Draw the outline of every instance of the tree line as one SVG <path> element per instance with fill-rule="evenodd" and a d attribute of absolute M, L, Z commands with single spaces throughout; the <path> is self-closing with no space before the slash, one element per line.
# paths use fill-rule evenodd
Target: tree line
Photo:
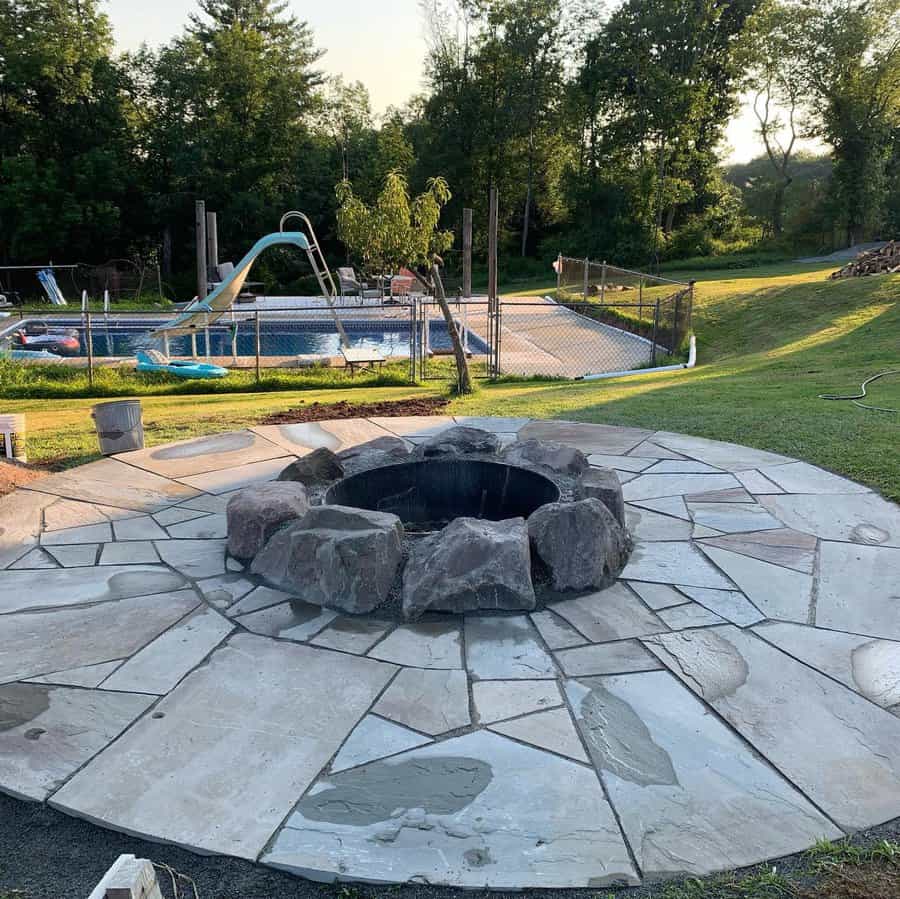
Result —
<path fill-rule="evenodd" d="M 503 264 L 542 267 L 558 251 L 646 267 L 670 259 L 772 248 L 818 250 L 900 232 L 900 0 L 626 0 L 610 10 L 599 0 L 422 0 L 428 43 L 425 87 L 402 107 L 374 116 L 365 86 L 323 76 L 314 33 L 280 0 L 199 0 L 180 34 L 161 47 L 120 54 L 98 0 L 0 0 L 0 262 L 14 264 L 156 257 L 169 277 L 190 285 L 195 198 L 219 212 L 220 243 L 234 257 L 260 234 L 276 229 L 281 212 L 297 207 L 311 215 L 329 252 L 344 259 L 336 224 L 337 186 L 346 181 L 364 202 L 373 202 L 389 173 L 400 173 L 417 193 L 434 177 L 444 178 L 452 190 L 443 221 L 457 231 L 463 206 L 475 209 L 476 249 L 484 246 L 489 189 L 500 189 Z M 751 98 L 763 152 L 750 166 L 723 166 L 725 128 L 744 97 Z M 815 137 L 825 149 L 820 158 L 797 151 L 799 141 Z"/>

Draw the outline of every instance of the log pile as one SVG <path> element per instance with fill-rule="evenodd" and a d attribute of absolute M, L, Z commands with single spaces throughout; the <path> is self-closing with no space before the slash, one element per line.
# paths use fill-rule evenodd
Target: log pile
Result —
<path fill-rule="evenodd" d="M 861 253 L 852 262 L 830 275 L 831 280 L 842 278 L 853 277 L 882 273 L 900 272 L 900 241 L 894 240 L 880 248 Z"/>

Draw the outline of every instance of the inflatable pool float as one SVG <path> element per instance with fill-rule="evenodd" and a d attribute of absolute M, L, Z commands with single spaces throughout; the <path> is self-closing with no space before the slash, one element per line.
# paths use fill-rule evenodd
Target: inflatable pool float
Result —
<path fill-rule="evenodd" d="M 156 350 L 141 350 L 136 353 L 137 363 L 136 370 L 140 372 L 159 372 L 172 374 L 182 378 L 211 379 L 224 377 L 229 373 L 227 369 L 208 363 L 189 361 L 172 360 Z"/>

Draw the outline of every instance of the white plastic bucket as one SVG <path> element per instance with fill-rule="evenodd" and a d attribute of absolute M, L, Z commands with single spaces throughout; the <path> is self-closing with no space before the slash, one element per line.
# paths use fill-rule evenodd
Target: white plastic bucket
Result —
<path fill-rule="evenodd" d="M 96 404 L 91 413 L 94 420 L 101 452 L 104 456 L 143 448 L 144 444 L 141 403 L 137 400 L 125 400 Z"/>
<path fill-rule="evenodd" d="M 8 459 L 23 463 L 27 462 L 26 439 L 26 429 L 25 414 L 2 414 L 0 418 L 0 455 Z"/>

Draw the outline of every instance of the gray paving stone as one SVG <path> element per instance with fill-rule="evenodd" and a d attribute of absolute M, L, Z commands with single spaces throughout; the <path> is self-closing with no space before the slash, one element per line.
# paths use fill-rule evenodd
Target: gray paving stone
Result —
<path fill-rule="evenodd" d="M 532 622 L 539 632 L 544 641 L 551 650 L 560 649 L 587 643 L 586 638 L 569 625 L 566 621 L 551 611 L 542 611 L 530 614 Z"/>
<path fill-rule="evenodd" d="M 390 431 L 366 419 L 357 418 L 316 422 L 277 425 L 255 426 L 253 430 L 271 442 L 280 446 L 290 454 L 304 455 L 318 448 L 326 448 L 335 452 L 388 435 Z"/>
<path fill-rule="evenodd" d="M 687 503 L 721 503 L 738 504 L 742 503 L 751 504 L 756 502 L 755 498 L 742 487 L 728 488 L 687 494 L 683 497 Z"/>
<path fill-rule="evenodd" d="M 733 535 L 716 536 L 703 542 L 706 546 L 714 546 L 774 564 L 812 574 L 815 560 L 816 537 L 789 529 L 776 529 L 767 531 Z"/>
<path fill-rule="evenodd" d="M 657 670 L 662 667 L 658 660 L 635 640 L 623 641 L 592 645 L 561 651 L 554 654 L 565 674 L 578 677 L 591 675 L 620 674 L 641 671 Z"/>
<path fill-rule="evenodd" d="M 287 602 L 238 617 L 236 621 L 249 630 L 257 634 L 299 641 L 305 641 L 323 628 L 336 617 L 336 612 L 299 601 Z"/>
<path fill-rule="evenodd" d="M 393 755 L 429 743 L 430 739 L 399 725 L 374 715 L 366 715 L 355 728 L 341 748 L 330 767 L 331 772 L 335 773 Z"/>
<path fill-rule="evenodd" d="M 14 563 L 8 566 L 9 570 L 28 570 L 55 569 L 59 567 L 56 560 L 50 554 L 40 547 L 35 547 L 28 552 Z"/>
<path fill-rule="evenodd" d="M 626 639 L 667 630 L 667 626 L 619 581 L 607 590 L 554 604 L 553 610 L 564 618 L 591 642 L 598 643 Z"/>
<path fill-rule="evenodd" d="M 317 880 L 360 879 L 372 882 L 414 882 L 469 887 L 519 889 L 524 882 L 536 887 L 594 887 L 621 882 L 638 882 L 616 822 L 593 771 L 585 767 L 486 731 L 479 731 L 321 780 L 300 803 L 262 862 Z M 366 802 L 358 801 L 364 790 Z"/>
<path fill-rule="evenodd" d="M 81 766 L 110 742 L 153 702 L 153 697 L 109 693 L 38 684 L 11 684 L 0 687 L 0 708 L 3 726 L 0 730 L 0 784 L 4 791 L 21 798 L 43 801 Z"/>
<path fill-rule="evenodd" d="M 220 513 L 208 515 L 171 525 L 167 529 L 170 537 L 178 539 L 209 539 L 224 538 L 228 536 L 227 520 L 225 514 Z"/>
<path fill-rule="evenodd" d="M 27 552 L 38 542 L 44 509 L 56 500 L 55 498 L 25 490 L 18 490 L 0 498 L 0 569 L 13 563 Z"/>
<path fill-rule="evenodd" d="M 255 589 L 256 585 L 238 573 L 232 571 L 226 574 L 199 580 L 196 585 L 201 592 L 205 600 L 219 610 L 228 609 L 243 597 Z"/>
<path fill-rule="evenodd" d="M 29 683 L 38 683 L 62 686 L 73 686 L 89 688 L 95 688 L 122 663 L 122 659 L 91 665 L 78 667 L 28 679 Z"/>
<path fill-rule="evenodd" d="M 545 710 L 562 705 L 563 699 L 555 681 L 543 680 L 513 680 L 511 681 L 477 681 L 472 684 L 472 692 L 476 714 L 480 723 L 488 724 L 510 718 Z"/>
<path fill-rule="evenodd" d="M 900 507 L 872 493 L 865 494 L 832 496 L 814 495 L 791 495 L 764 497 L 759 501 L 790 528 L 829 540 L 900 547 Z"/>
<path fill-rule="evenodd" d="M 402 669 L 374 707 L 376 713 L 420 732 L 435 736 L 470 725 L 469 699 L 466 674 L 460 670 L 414 669 Z"/>
<path fill-rule="evenodd" d="M 701 875 L 751 864 L 805 849 L 821 838 L 838 839 L 842 833 L 805 798 L 764 761 L 748 751 L 740 739 L 665 671 L 568 681 L 567 690 L 580 727 L 644 876 L 649 880 L 681 874 Z"/>
<path fill-rule="evenodd" d="M 66 528 L 116 521 L 138 516 L 140 512 L 105 505 L 65 499 L 55 498 L 44 510 L 44 530 L 50 531 Z"/>
<path fill-rule="evenodd" d="M 177 592 L 115 600 L 78 607 L 59 608 L 48 611 L 13 613 L 0 618 L 0 683 L 35 677 L 55 672 L 97 664 L 129 656 L 179 620 L 199 604 L 199 599 L 191 589 Z"/>
<path fill-rule="evenodd" d="M 129 833 L 155 837 L 196 850 L 255 859 L 294 804 L 347 736 L 394 672 L 393 665 L 239 633 L 212 655 L 207 664 L 195 670 L 146 717 L 86 766 L 53 797 L 53 807 Z M 198 710 L 214 710 L 215 719 L 198 718 Z M 266 758 L 266 764 L 247 764 L 253 759 Z"/>
<path fill-rule="evenodd" d="M 99 544 L 81 544 L 83 545 L 54 547 L 48 550 L 64 568 L 90 566 L 95 565 Z"/>
<path fill-rule="evenodd" d="M 661 635 L 643 641 L 686 685 L 696 692 L 841 828 L 854 831 L 900 816 L 900 720 L 837 683 L 775 649 L 751 633 L 728 625 L 719 627 Z"/>
<path fill-rule="evenodd" d="M 116 541 L 167 539 L 167 533 L 151 516 L 146 515 L 114 522 L 113 527 L 114 536 Z"/>
<path fill-rule="evenodd" d="M 556 676 L 556 670 L 552 659 L 542 646 L 527 616 L 502 617 L 476 616 L 466 616 L 465 623 L 466 664 L 470 675 L 476 679 L 552 678 Z"/>
<path fill-rule="evenodd" d="M 458 622 L 447 620 L 423 621 L 398 627 L 370 652 L 368 656 L 401 665 L 422 668 L 462 668 L 461 632 Z"/>
<path fill-rule="evenodd" d="M 713 537 L 718 536 L 722 533 L 706 526 L 694 524 L 691 534 L 692 539 L 699 539 L 707 537 Z"/>
<path fill-rule="evenodd" d="M 869 492 L 869 488 L 807 463 L 797 461 L 784 465 L 761 468 L 761 473 L 789 493 L 810 494 L 855 494 Z"/>
<path fill-rule="evenodd" d="M 697 603 L 689 603 L 661 610 L 657 613 L 671 630 L 681 630 L 686 628 L 701 627 L 724 623 L 724 619 Z"/>
<path fill-rule="evenodd" d="M 846 685 L 878 705 L 900 716 L 900 642 L 876 639 L 784 622 L 770 622 L 753 628 L 754 632 L 789 654 Z"/>
<path fill-rule="evenodd" d="M 98 524 L 86 525 L 56 530 L 42 534 L 41 539 L 41 546 L 72 545 L 113 541 L 113 535 L 110 523 L 105 522 Z"/>
<path fill-rule="evenodd" d="M 665 459 L 680 460 L 687 459 L 684 455 L 673 451 L 653 442 L 649 440 L 643 442 L 627 453 L 629 457 L 646 458 L 652 461 L 657 461 Z"/>
<path fill-rule="evenodd" d="M 653 464 L 651 468 L 647 469 L 647 473 L 654 474 L 688 473 L 693 474 L 722 473 L 722 469 L 705 463 L 687 459 L 681 460 L 662 460 Z"/>
<path fill-rule="evenodd" d="M 628 531 L 638 540 L 647 542 L 658 541 L 679 541 L 691 539 L 693 527 L 688 521 L 655 512 L 632 505 L 626 504 L 626 522 Z"/>
<path fill-rule="evenodd" d="M 642 429 L 625 427 L 614 427 L 606 425 L 559 421 L 533 421 L 519 431 L 519 440 L 535 439 L 563 443 L 576 447 L 587 454 L 625 455 L 653 433 Z"/>
<path fill-rule="evenodd" d="M 110 676 L 103 684 L 104 689 L 141 693 L 165 694 L 172 690 L 185 674 L 204 660 L 234 629 L 234 624 L 215 611 L 204 606 L 199 608 L 173 627 L 148 644 Z"/>
<path fill-rule="evenodd" d="M 170 525 L 188 521 L 192 519 L 201 517 L 208 513 L 181 507 L 172 507 L 153 515 L 154 520 L 159 524 L 165 527 Z"/>
<path fill-rule="evenodd" d="M 176 509 L 187 511 L 197 511 L 211 514 L 220 513 L 224 513 L 227 509 L 227 505 L 232 496 L 238 491 L 234 490 L 220 495 L 216 495 L 199 493 L 194 497 L 180 504 Z"/>
<path fill-rule="evenodd" d="M 186 540 L 170 539 L 156 541 L 155 546 L 162 560 L 173 568 L 190 578 L 197 579 L 207 578 L 225 573 L 225 540 Z"/>
<path fill-rule="evenodd" d="M 469 428 L 478 428 L 483 431 L 489 431 L 494 434 L 515 434 L 527 425 L 532 420 L 528 418 L 504 418 L 499 416 L 469 415 L 456 415 L 455 419 L 457 424 Z"/>
<path fill-rule="evenodd" d="M 417 437 L 422 438 L 431 436 L 456 425 L 455 420 L 449 416 L 413 416 L 379 417 L 369 418 L 370 422 L 392 434 L 403 437 Z M 368 440 L 378 435 L 373 434 Z"/>
<path fill-rule="evenodd" d="M 296 599 L 286 592 L 265 586 L 253 587 L 235 604 L 228 608 L 228 613 L 231 617 L 243 615 L 264 608 Z M 241 583 L 250 583 L 242 578 Z"/>
<path fill-rule="evenodd" d="M 294 460 L 294 456 L 282 456 L 274 459 L 246 464 L 231 468 L 217 470 L 181 478 L 182 482 L 207 493 L 218 494 L 229 493 L 245 487 L 275 479 L 282 470 Z"/>
<path fill-rule="evenodd" d="M 152 564 L 160 561 L 153 543 L 148 541 L 139 541 L 135 540 L 121 543 L 108 543 L 103 546 L 98 564 L 102 566 L 117 565 Z"/>
<path fill-rule="evenodd" d="M 629 561 L 622 574 L 624 579 L 674 584 L 686 584 L 717 589 L 733 589 L 733 585 L 707 561 L 701 553 L 689 542 L 640 542 L 635 545 Z"/>
<path fill-rule="evenodd" d="M 588 759 L 567 708 L 559 708 L 530 714 L 519 718 L 491 725 L 490 730 L 503 735 L 587 764 Z"/>
<path fill-rule="evenodd" d="M 723 570 L 760 612 L 769 618 L 806 622 L 810 615 L 813 581 L 810 575 L 705 544 L 701 546 L 704 553 Z"/>
<path fill-rule="evenodd" d="M 696 523 L 726 533 L 749 532 L 783 528 L 782 523 L 759 505 L 747 503 L 718 503 L 688 502 L 688 507 Z"/>
<path fill-rule="evenodd" d="M 692 520 L 682 496 L 673 496 L 633 501 L 633 505 L 639 508 L 682 519 L 691 523 Z"/>
<path fill-rule="evenodd" d="M 735 476 L 749 493 L 756 495 L 780 494 L 785 491 L 767 478 L 760 472 L 756 470 L 747 470 L 743 471 L 734 472 Z"/>
<path fill-rule="evenodd" d="M 388 622 L 349 616 L 338 616 L 312 640 L 310 644 L 355 654 L 364 655 L 386 632 L 391 627 Z"/>
<path fill-rule="evenodd" d="M 653 611 L 683 604 L 689 601 L 687 597 L 673 587 L 666 584 L 646 583 L 638 581 L 628 581 L 629 585 Z"/>
<path fill-rule="evenodd" d="M 656 443 L 689 457 L 729 471 L 740 471 L 745 469 L 793 462 L 790 458 L 773 453 L 736 444 L 668 432 L 657 432 L 653 438 Z"/>
<path fill-rule="evenodd" d="M 687 586 L 682 586 L 678 588 L 689 597 L 715 614 L 741 627 L 746 627 L 763 620 L 765 616 L 739 591 L 716 590 Z"/>
<path fill-rule="evenodd" d="M 35 590 L 34 575 L 27 572 L 0 571 L 0 614 L 31 609 L 44 609 L 90 603 L 170 591 L 185 586 L 185 578 L 160 565 L 139 566 L 111 566 L 103 568 L 82 568 L 47 570 L 40 576 L 40 590 Z"/>
<path fill-rule="evenodd" d="M 595 454 L 588 455 L 588 460 L 592 466 L 612 468 L 619 472 L 640 473 L 654 464 L 654 460 L 623 455 Z"/>
<path fill-rule="evenodd" d="M 890 639 L 900 640 L 900 549 L 823 541 L 820 545 L 820 569 L 818 599 L 815 623 L 823 627 Z"/>
<path fill-rule="evenodd" d="M 730 474 L 644 474 L 622 486 L 625 502 L 636 502 L 649 499 L 677 496 L 738 487 L 740 483 Z"/>

